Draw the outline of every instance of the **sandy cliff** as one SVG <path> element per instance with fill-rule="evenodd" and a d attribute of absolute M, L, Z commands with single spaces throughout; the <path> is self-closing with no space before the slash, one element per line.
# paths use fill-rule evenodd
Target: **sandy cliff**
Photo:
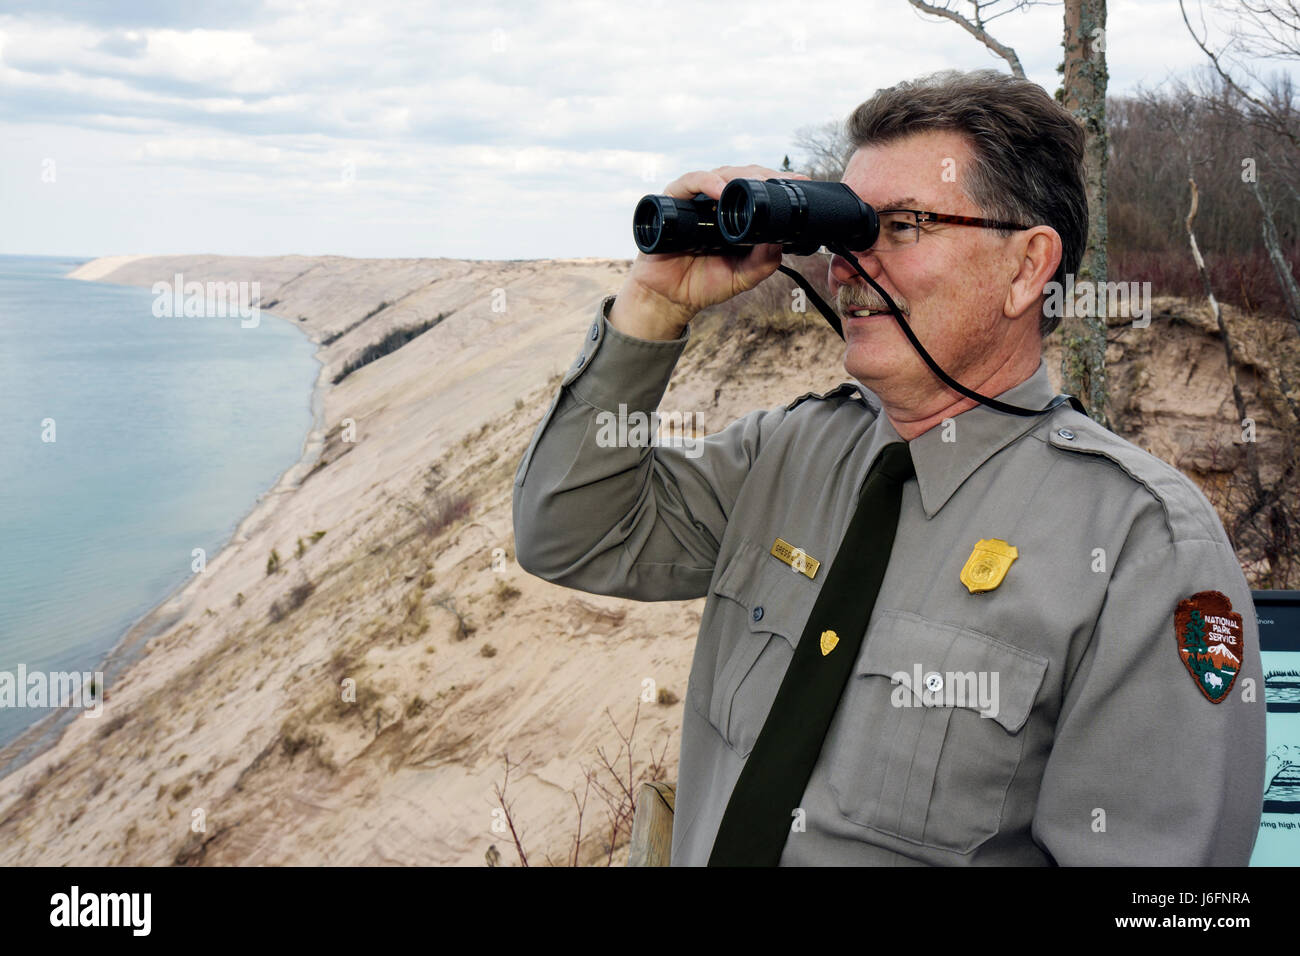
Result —
<path fill-rule="evenodd" d="M 190 257 L 99 259 L 80 270 L 83 277 L 144 286 L 182 272 L 187 279 L 260 282 L 264 305 L 322 343 L 323 379 L 390 330 L 444 317 L 424 334 L 326 390 L 317 467 L 295 469 L 242 524 L 231 543 L 174 599 L 138 627 L 143 656 L 115 683 L 100 720 L 75 719 L 57 744 L 0 781 L 0 862 L 7 864 L 481 864 L 493 844 L 506 865 L 517 863 L 510 835 L 492 830 L 506 753 L 514 764 L 506 795 L 532 864 L 568 858 L 587 769 L 616 754 L 637 713 L 634 774 L 662 755 L 664 776 L 675 779 L 682 702 L 702 602 L 639 603 L 581 594 L 530 577 L 513 563 L 510 485 L 522 451 L 589 327 L 599 297 L 616 290 L 629 263 L 616 260 L 489 262 L 280 257 L 269 259 Z M 1113 374 L 1121 423 L 1138 443 L 1213 480 L 1223 462 L 1206 448 L 1239 435 L 1224 374 L 1223 354 L 1203 314 L 1166 302 L 1149 329 L 1112 328 Z M 814 314 L 779 329 L 701 324 L 676 373 L 664 407 L 695 412 L 707 432 L 717 431 L 740 414 L 844 381 L 841 343 Z M 608 858 L 606 809 L 594 784 L 587 797 L 580 862 Z M 1270 373 L 1251 353 L 1250 394 Z M 651 704 L 639 701 L 647 678 L 667 694 Z M 340 699 L 344 680 L 355 681 L 355 702 Z M 267 574 L 273 548 L 281 568 Z"/>

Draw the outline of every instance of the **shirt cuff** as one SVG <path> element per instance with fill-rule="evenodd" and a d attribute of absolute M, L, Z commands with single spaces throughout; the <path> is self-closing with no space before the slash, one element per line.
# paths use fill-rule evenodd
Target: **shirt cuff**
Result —
<path fill-rule="evenodd" d="M 665 341 L 645 340 L 621 332 L 608 322 L 608 314 L 616 296 L 611 295 L 602 299 L 593 325 L 587 330 L 582 351 L 561 382 L 578 398 L 598 409 L 616 411 L 621 403 L 628 410 L 654 411 L 662 398 L 676 364 L 689 339 L 689 325 L 678 339 Z"/>

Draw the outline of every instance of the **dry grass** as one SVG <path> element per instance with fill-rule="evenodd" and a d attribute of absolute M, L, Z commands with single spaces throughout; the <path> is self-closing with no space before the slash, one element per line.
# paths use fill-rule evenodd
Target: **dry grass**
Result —
<path fill-rule="evenodd" d="M 657 758 L 652 748 L 645 765 L 638 768 L 633 756 L 634 742 L 640 707 L 639 701 L 630 731 L 625 735 L 610 714 L 606 711 L 620 741 L 619 749 L 612 759 L 601 746 L 596 748 L 599 767 L 583 767 L 585 783 L 581 800 L 575 791 L 569 791 L 575 803 L 577 814 L 571 850 L 565 860 L 558 864 L 547 855 L 547 863 L 553 866 L 612 865 L 615 851 L 630 841 L 637 794 L 643 783 L 664 780 L 666 773 L 665 758 L 668 740 Z M 510 773 L 523 762 L 514 763 L 505 753 L 505 776 L 502 784 L 494 789 L 521 866 L 530 866 L 511 803 L 506 800 Z M 593 788 L 606 808 L 606 827 L 594 846 L 583 847 L 583 824 L 589 797 Z M 489 855 L 489 865 L 496 865 Z"/>

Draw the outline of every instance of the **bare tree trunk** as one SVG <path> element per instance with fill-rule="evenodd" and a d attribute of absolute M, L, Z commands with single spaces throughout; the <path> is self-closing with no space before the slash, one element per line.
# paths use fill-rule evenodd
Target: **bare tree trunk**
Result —
<path fill-rule="evenodd" d="M 1257 181 L 1253 178 L 1250 183 L 1254 195 L 1262 214 L 1262 229 L 1264 244 L 1283 296 L 1290 319 L 1300 333 L 1300 291 L 1280 248 L 1280 243 L 1274 222 L 1271 205 L 1265 201 Z"/>
<path fill-rule="evenodd" d="M 1222 311 L 1213 292 L 1211 281 L 1197 242 L 1193 224 L 1198 209 L 1199 193 L 1195 179 L 1189 175 L 1189 182 L 1191 197 L 1189 210 L 1185 223 L 1193 258 L 1214 318 L 1223 342 L 1233 397 L 1239 419 L 1245 428 L 1245 420 L 1249 417 L 1240 385 L 1237 365 L 1230 335 L 1223 320 Z M 1255 502 L 1263 502 L 1265 495 L 1259 472 L 1255 441 L 1244 441 L 1249 482 Z"/>
<path fill-rule="evenodd" d="M 1106 123 L 1106 93 L 1108 77 L 1105 55 L 1106 0 L 1065 0 L 1063 103 L 1085 127 L 1086 186 L 1089 216 L 1088 242 L 1075 282 L 1106 283 L 1108 268 L 1107 255 L 1106 174 L 1108 142 Z M 1095 421 L 1108 424 L 1108 395 L 1105 366 L 1107 323 L 1105 315 L 1064 318 L 1061 323 L 1062 345 L 1062 376 L 1064 389 L 1081 397 Z"/>
<path fill-rule="evenodd" d="M 1265 200 L 1257 182 L 1252 179 L 1251 186 L 1262 215 L 1262 230 L 1265 247 L 1277 277 L 1289 315 L 1298 332 L 1300 332 L 1300 293 L 1289 265 L 1282 254 L 1273 216 L 1273 206 Z M 1284 505 L 1274 503 L 1270 511 L 1270 533 L 1265 540 L 1273 546 L 1273 553 L 1265 549 L 1271 568 L 1282 575 L 1284 584 L 1289 575 L 1289 558 L 1284 559 L 1287 563 L 1279 572 L 1277 553 L 1290 542 L 1292 523 Z M 1280 392 L 1291 412 L 1295 423 L 1300 425 L 1300 405 L 1288 376 L 1284 370 L 1283 363 L 1279 361 L 1274 370 Z M 1292 447 L 1283 460 L 1289 462 L 1282 477 L 1278 479 L 1277 488 L 1285 488 L 1286 474 L 1295 464 L 1295 455 Z"/>

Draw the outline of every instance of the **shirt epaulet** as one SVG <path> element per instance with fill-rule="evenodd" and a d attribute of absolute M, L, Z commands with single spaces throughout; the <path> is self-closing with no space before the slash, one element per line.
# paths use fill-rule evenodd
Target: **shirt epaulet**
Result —
<path fill-rule="evenodd" d="M 1086 416 L 1072 412 L 1054 419 L 1048 434 L 1049 444 L 1065 451 L 1093 455 L 1105 458 L 1117 465 L 1130 479 L 1143 486 L 1161 505 L 1173 540 L 1194 538 L 1218 540 L 1222 533 L 1216 512 L 1193 481 L 1173 466 L 1112 432 Z"/>
<path fill-rule="evenodd" d="M 870 407 L 869 403 L 863 398 L 859 391 L 859 387 L 853 383 L 843 383 L 833 389 L 824 393 L 809 392 L 798 397 L 786 406 L 787 411 L 792 410 L 803 402 L 812 399 L 821 401 L 826 400 L 849 398 L 856 399 L 865 406 Z"/>

